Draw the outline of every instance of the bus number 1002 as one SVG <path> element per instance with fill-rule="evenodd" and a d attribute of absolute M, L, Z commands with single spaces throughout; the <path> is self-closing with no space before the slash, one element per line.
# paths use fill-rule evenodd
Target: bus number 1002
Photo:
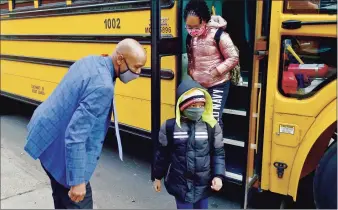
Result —
<path fill-rule="evenodd" d="M 113 18 L 111 19 L 106 19 L 104 20 L 105 28 L 106 29 L 120 29 L 120 18 Z"/>

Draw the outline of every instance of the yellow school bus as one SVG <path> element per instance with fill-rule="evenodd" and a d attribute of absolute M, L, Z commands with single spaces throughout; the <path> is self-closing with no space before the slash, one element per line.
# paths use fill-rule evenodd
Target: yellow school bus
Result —
<path fill-rule="evenodd" d="M 226 176 L 228 181 L 240 185 L 242 190 L 241 207 L 245 208 L 249 205 L 254 191 L 275 193 L 297 201 L 299 185 L 303 178 L 314 173 L 313 189 L 315 202 L 318 208 L 336 207 L 337 199 L 336 181 L 337 177 L 336 169 L 337 95 L 336 91 L 337 79 L 337 0 L 307 0 L 298 1 L 248 0 L 236 1 L 206 0 L 211 9 L 228 21 L 227 31 L 240 51 L 240 59 L 242 82 L 231 86 L 226 107 L 223 111 L 224 128 L 223 132 L 226 155 Z M 155 142 L 159 126 L 166 119 L 174 117 L 175 94 L 178 83 L 187 77 L 185 46 L 186 31 L 184 30 L 183 10 L 188 0 L 162 0 L 158 1 L 138 0 L 1 0 L 1 97 L 6 97 L 37 105 L 44 101 L 51 93 L 73 63 L 78 59 L 91 54 L 110 54 L 115 46 L 121 39 L 129 37 L 138 40 L 144 47 L 147 52 L 148 60 L 141 74 L 141 78 L 125 85 L 117 81 L 115 95 L 121 130 L 151 139 Z"/>

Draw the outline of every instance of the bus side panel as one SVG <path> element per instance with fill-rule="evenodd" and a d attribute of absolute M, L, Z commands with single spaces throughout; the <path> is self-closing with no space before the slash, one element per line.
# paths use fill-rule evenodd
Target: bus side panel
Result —
<path fill-rule="evenodd" d="M 54 42 L 20 41 L 9 41 L 1 40 L 1 54 L 6 55 L 10 55 L 48 59 L 65 60 L 75 61 L 80 58 L 91 54 L 110 54 L 116 44 L 84 43 Z M 116 102 L 119 113 L 126 113 L 119 115 L 119 122 L 126 125 L 137 128 L 150 131 L 150 119 L 151 115 L 150 104 L 151 98 L 150 79 L 143 77 L 128 84 L 122 84 L 118 79 L 116 85 L 115 94 L 119 96 Z M 53 82 L 57 84 L 67 72 L 67 68 L 20 62 L 1 60 L 1 74 L 14 75 L 21 80 L 26 81 L 15 87 L 4 82 L 1 88 L 5 91 L 25 97 L 42 101 L 55 89 L 50 86 L 43 85 L 46 96 L 37 96 L 31 92 L 31 86 L 42 86 L 41 82 Z M 170 80 L 162 80 L 161 84 L 162 106 L 162 121 L 174 117 L 175 92 L 176 86 L 174 78 Z M 175 56 L 162 57 L 162 69 L 171 71 L 176 76 L 176 61 Z M 148 58 L 145 67 L 150 68 L 150 54 L 151 50 L 150 45 L 144 45 Z M 133 101 L 133 108 L 139 111 L 131 115 L 130 119 L 130 110 L 123 110 L 129 106 L 130 101 Z M 11 81 L 15 81 L 15 77 L 11 76 Z M 46 49 L 54 49 L 52 50 L 44 50 Z M 18 77 L 26 77 L 24 79 Z"/>
<path fill-rule="evenodd" d="M 67 72 L 68 68 L 29 63 L 19 62 L 15 61 L 1 60 L 1 90 L 10 93 L 30 99 L 42 102 L 50 95 L 59 82 Z M 150 116 L 151 110 L 150 105 L 151 101 L 150 96 L 150 79 L 146 78 L 140 78 L 128 84 L 123 84 L 119 81 L 117 81 L 115 92 L 117 108 L 119 115 L 119 122 L 129 126 L 146 130 L 150 130 L 151 114 Z M 174 117 L 175 85 L 174 80 L 162 80 L 162 89 L 161 93 L 163 97 L 161 105 L 162 122 L 166 119 Z M 170 57 L 164 58 L 170 63 Z"/>
<path fill-rule="evenodd" d="M 34 100 L 40 102 L 45 101 L 54 89 L 55 89 L 58 84 L 42 80 L 32 78 L 28 78 L 9 74 L 5 73 L 1 73 L 1 91 L 19 96 L 19 97 L 23 97 L 27 99 Z"/>
<path fill-rule="evenodd" d="M 329 104 L 323 110 L 316 118 L 314 122 L 306 134 L 300 146 L 294 159 L 294 164 L 292 169 L 290 169 L 291 173 L 289 185 L 288 194 L 292 196 L 296 201 L 299 181 L 303 166 L 308 155 L 312 147 L 322 133 L 332 124 L 337 121 L 337 101 L 336 99 Z M 336 80 L 335 83 L 336 86 Z"/>
<path fill-rule="evenodd" d="M 270 176 L 270 191 L 275 192 L 281 194 L 287 195 L 289 185 L 289 181 L 292 167 L 294 163 L 294 159 L 300 144 L 303 138 L 310 127 L 314 121 L 314 117 L 297 116 L 288 114 L 276 113 L 275 112 L 273 122 L 272 144 L 271 153 Z M 273 165 L 276 163 L 282 163 L 287 165 L 287 168 L 283 172 L 282 177 L 278 177 L 277 168 Z"/>
<path fill-rule="evenodd" d="M 68 66 L 60 67 L 53 65 L 21 62 L 25 60 L 39 59 L 45 62 L 49 59 L 60 61 L 66 61 L 69 65 L 79 59 L 89 55 L 111 54 L 115 47 L 117 42 L 125 38 L 132 37 L 139 39 L 147 53 L 147 62 L 145 66 L 144 76 L 127 84 L 123 84 L 117 79 L 115 91 L 119 122 L 124 125 L 138 129 L 150 131 L 151 111 L 151 86 L 150 82 L 151 68 L 150 10 L 149 8 L 141 10 L 111 11 L 104 13 L 81 14 L 11 19 L 1 19 L 1 55 L 3 55 L 1 67 L 1 75 L 3 82 L 1 90 L 24 97 L 40 101 L 45 100 L 52 92 L 67 71 Z M 174 110 L 176 86 L 176 56 L 168 56 L 162 58 L 161 69 L 165 71 L 165 75 L 172 77 L 161 80 L 161 95 L 162 121 L 174 116 Z M 171 37 L 177 37 L 177 1 L 173 7 L 161 10 L 161 34 Z M 31 87 L 44 89 L 44 95 L 34 94 Z M 19 60 L 13 61 L 8 60 L 11 56 Z M 111 6 L 107 6 L 103 9 L 112 10 Z M 19 36 L 22 35 L 37 35 L 32 38 L 32 36 Z M 83 11 L 91 9 L 85 6 Z M 49 15 L 46 10 L 43 15 Z M 64 35 L 61 41 L 59 35 Z"/>
<path fill-rule="evenodd" d="M 54 34 L 59 35 L 98 35 L 96 34 L 105 35 L 128 35 L 132 36 L 139 35 L 150 35 L 150 10 L 144 10 L 142 11 L 116 12 L 92 14 L 61 16 L 50 17 L 32 18 L 9 20 L 1 20 L 1 31 L 2 35 L 27 35 L 32 34 L 39 35 L 37 34 L 52 35 Z M 162 33 L 176 37 L 177 36 L 176 11 L 176 5 L 171 9 L 161 9 L 162 23 Z"/>

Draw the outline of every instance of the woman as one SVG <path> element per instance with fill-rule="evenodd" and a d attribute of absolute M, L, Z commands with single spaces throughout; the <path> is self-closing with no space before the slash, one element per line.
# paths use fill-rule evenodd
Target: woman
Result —
<path fill-rule="evenodd" d="M 207 89 L 213 99 L 214 107 L 214 116 L 223 128 L 222 118 L 222 114 L 227 98 L 230 86 L 230 71 L 238 64 L 239 56 L 235 47 L 229 35 L 225 32 L 222 33 L 220 38 L 219 47 L 214 39 L 216 33 L 219 28 L 225 29 L 227 23 L 222 17 L 216 16 L 211 16 L 207 5 L 204 0 L 191 0 L 186 6 L 184 13 L 186 28 L 191 37 L 190 43 L 187 43 L 188 47 L 188 74 L 197 82 Z"/>

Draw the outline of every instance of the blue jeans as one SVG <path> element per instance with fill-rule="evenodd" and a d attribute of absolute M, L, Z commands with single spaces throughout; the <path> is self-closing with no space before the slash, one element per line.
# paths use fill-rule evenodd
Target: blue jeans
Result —
<path fill-rule="evenodd" d="M 181 201 L 176 198 L 175 197 L 177 208 L 178 209 L 208 209 L 208 198 L 203 199 L 195 203 L 189 203 L 182 201 Z"/>
<path fill-rule="evenodd" d="M 209 88 L 208 87 L 208 91 L 212 98 L 213 102 L 213 114 L 216 120 L 217 120 L 223 130 L 223 123 L 222 118 L 223 110 L 225 106 L 227 99 L 230 87 L 231 80 L 226 82 Z"/>

